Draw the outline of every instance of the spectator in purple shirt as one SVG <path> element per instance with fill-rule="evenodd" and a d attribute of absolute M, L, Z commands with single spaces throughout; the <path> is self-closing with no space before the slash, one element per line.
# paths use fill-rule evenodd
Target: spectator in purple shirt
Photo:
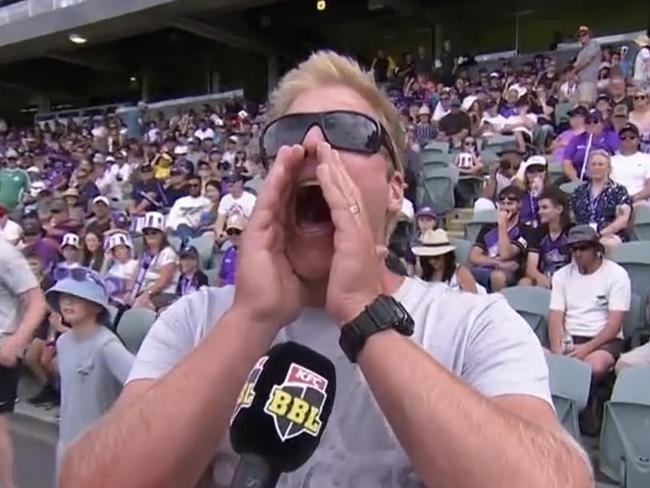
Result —
<path fill-rule="evenodd" d="M 231 245 L 225 252 L 222 260 L 219 275 L 219 281 L 218 286 L 235 285 L 236 268 L 236 264 L 240 239 L 242 233 L 246 227 L 247 219 L 239 213 L 235 211 L 228 219 L 225 227 L 227 235 Z"/>
<path fill-rule="evenodd" d="M 527 253 L 529 236 L 531 231 L 529 227 L 521 224 L 519 216 L 523 191 L 517 186 L 512 185 L 505 188 L 498 194 L 499 210 L 497 217 L 497 224 L 487 224 L 481 228 L 470 254 L 470 262 L 474 267 L 472 272 L 477 282 L 492 292 L 498 291 L 517 282 L 521 276 Z"/>
<path fill-rule="evenodd" d="M 46 237 L 44 232 L 37 217 L 25 217 L 22 222 L 23 230 L 23 238 L 18 247 L 24 255 L 36 255 L 45 270 L 49 270 L 60 260 L 59 245 L 56 240 Z"/>
<path fill-rule="evenodd" d="M 553 152 L 553 160 L 558 163 L 562 163 L 564 159 L 564 155 L 566 148 L 573 138 L 585 132 L 586 128 L 586 118 L 588 111 L 584 106 L 578 106 L 568 112 L 569 118 L 569 123 L 570 127 L 564 131 L 554 140 L 551 148 Z"/>
<path fill-rule="evenodd" d="M 565 150 L 564 154 L 563 167 L 565 176 L 571 181 L 575 182 L 584 181 L 587 176 L 587 165 L 588 155 L 596 150 L 604 150 L 610 154 L 614 154 L 618 150 L 620 141 L 618 136 L 615 131 L 608 127 L 606 129 L 602 116 L 602 114 L 598 111 L 592 108 L 587 115 L 586 121 L 587 125 L 587 131 L 576 136 L 571 140 Z"/>
<path fill-rule="evenodd" d="M 538 200 L 540 225 L 532 234 L 526 264 L 526 276 L 520 280 L 519 285 L 537 286 L 550 289 L 552 285 L 552 275 L 562 267 L 571 262 L 571 257 L 566 245 L 566 236 L 571 225 L 570 218 L 570 204 L 565 192 L 554 186 L 547 186 L 540 195 Z"/>

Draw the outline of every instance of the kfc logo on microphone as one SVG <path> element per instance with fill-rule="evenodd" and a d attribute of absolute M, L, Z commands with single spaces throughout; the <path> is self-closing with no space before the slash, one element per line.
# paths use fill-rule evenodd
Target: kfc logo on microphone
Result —
<path fill-rule="evenodd" d="M 242 388 L 239 395 L 235 409 L 231 417 L 231 424 L 233 421 L 237 414 L 244 408 L 248 408 L 252 405 L 255 395 L 254 388 L 266 362 L 268 360 L 268 356 L 262 356 L 257 362 L 249 374 L 246 382 Z"/>
<path fill-rule="evenodd" d="M 320 432 L 321 426 L 320 413 L 327 397 L 326 390 L 328 380 L 316 373 L 300 365 L 292 363 L 282 384 L 274 386 L 264 409 L 265 412 L 273 417 L 275 428 L 281 440 L 286 441 L 303 433 L 316 437 Z"/>

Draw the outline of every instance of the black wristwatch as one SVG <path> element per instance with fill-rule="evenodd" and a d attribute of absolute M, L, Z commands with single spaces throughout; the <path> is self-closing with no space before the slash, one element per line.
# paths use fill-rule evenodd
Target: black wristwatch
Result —
<path fill-rule="evenodd" d="M 350 361 L 355 363 L 359 354 L 370 336 L 378 332 L 391 328 L 403 335 L 408 336 L 412 335 L 414 330 L 414 324 L 413 320 L 402 304 L 390 296 L 380 295 L 353 320 L 343 326 L 339 341 L 340 346 Z"/>

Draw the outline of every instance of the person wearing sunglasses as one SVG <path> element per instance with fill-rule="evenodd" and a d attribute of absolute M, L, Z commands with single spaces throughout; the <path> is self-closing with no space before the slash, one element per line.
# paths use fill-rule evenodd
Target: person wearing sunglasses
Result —
<path fill-rule="evenodd" d="M 564 152 L 563 161 L 564 176 L 570 181 L 577 182 L 584 181 L 587 177 L 587 171 L 589 155 L 594 151 L 599 150 L 603 150 L 610 154 L 614 154 L 618 150 L 620 142 L 617 134 L 609 127 L 604 124 L 602 114 L 598 111 L 593 109 L 588 112 L 586 119 L 586 131 L 574 137 L 568 144 Z"/>
<path fill-rule="evenodd" d="M 173 234 L 179 237 L 184 241 L 202 234 L 201 223 L 201 214 L 210 210 L 212 203 L 207 197 L 201 194 L 201 180 L 199 176 L 191 176 L 187 182 L 187 187 L 188 195 L 178 198 L 172 206 L 169 212 L 166 223 L 166 228 L 171 230 Z"/>
<path fill-rule="evenodd" d="M 209 282 L 207 275 L 199 269 L 199 254 L 195 247 L 184 247 L 179 254 L 179 268 L 180 274 L 176 290 L 176 296 L 181 297 L 197 291 L 201 286 L 208 286 Z"/>
<path fill-rule="evenodd" d="M 620 149 L 611 159 L 612 170 L 611 175 L 612 180 L 624 186 L 627 190 L 635 207 L 640 206 L 648 206 L 650 202 L 650 154 L 643 153 L 639 151 L 640 139 L 639 129 L 632 123 L 628 123 L 621 128 L 619 133 L 620 143 Z"/>
<path fill-rule="evenodd" d="M 221 260 L 221 264 L 218 279 L 218 286 L 234 285 L 235 281 L 238 253 L 241 241 L 241 235 L 246 227 L 247 221 L 245 216 L 238 212 L 234 212 L 228 219 L 226 225 L 226 233 L 228 242 L 230 245 L 225 251 Z"/>
<path fill-rule="evenodd" d="M 149 330 L 121 398 L 122 406 L 100 421 L 71 447 L 62 472 L 61 486 L 85 486 L 100 478 L 106 486 L 170 486 L 193 486 L 206 473 L 211 485 L 228 486 L 237 462 L 225 437 L 234 405 L 253 366 L 274 342 L 295 341 L 316 348 L 336 365 L 338 398 L 319 448 L 305 465 L 279 479 L 278 486 L 402 488 L 406 485 L 479 487 L 488 486 L 591 486 L 589 460 L 561 428 L 552 406 L 543 351 L 526 322 L 499 297 L 447 292 L 446 288 L 391 273 L 385 265 L 387 235 L 402 206 L 402 141 L 397 110 L 355 60 L 322 50 L 286 74 L 271 96 L 268 123 L 260 139 L 270 170 L 238 248 L 236 287 L 206 287 L 173 303 Z M 377 333 L 362 332 L 358 325 L 376 313 Z M 360 345 L 348 347 L 347 334 L 361 332 Z M 499 459 L 497 469 L 485 469 Z M 146 429 L 138 428 L 146 417 Z"/>
<path fill-rule="evenodd" d="M 499 207 L 496 224 L 486 224 L 480 230 L 470 254 L 470 262 L 473 266 L 472 272 L 477 282 L 491 292 L 496 292 L 506 287 L 516 284 L 523 274 L 523 267 L 528 249 L 528 244 L 532 230 L 527 226 L 520 223 L 521 200 L 524 192 L 517 186 L 512 185 L 503 189 L 498 195 Z"/>
<path fill-rule="evenodd" d="M 581 103 L 585 102 L 590 105 L 595 102 L 597 95 L 597 84 L 601 61 L 601 47 L 592 37 L 592 31 L 586 26 L 580 26 L 577 32 L 577 37 L 582 47 L 578 54 L 575 62 L 573 66 L 573 71 L 577 76 L 579 82 L 577 91 L 578 101 Z"/>
<path fill-rule="evenodd" d="M 591 153 L 589 159 L 588 174 L 589 180 L 578 186 L 571 196 L 571 205 L 574 215 L 575 223 L 579 225 L 589 225 L 600 234 L 601 241 L 609 255 L 616 246 L 629 240 L 627 229 L 630 222 L 632 211 L 632 201 L 625 187 L 611 179 L 611 156 L 605 151 L 599 150 Z"/>
<path fill-rule="evenodd" d="M 595 230 L 587 225 L 578 225 L 570 230 L 567 237 L 566 244 L 573 261 L 553 274 L 548 327 L 551 353 L 565 354 L 587 363 L 591 367 L 594 386 L 604 380 L 623 350 L 623 319 L 630 308 L 631 294 L 631 283 L 627 271 L 618 264 L 604 257 L 604 249 Z M 572 340 L 568 342 L 569 347 L 564 347 L 562 338 L 570 336 Z"/>
<path fill-rule="evenodd" d="M 650 141 L 650 104 L 649 100 L 650 86 L 647 90 L 638 90 L 633 97 L 633 109 L 629 115 L 629 122 L 635 124 L 639 130 L 641 137 L 643 141 Z"/>

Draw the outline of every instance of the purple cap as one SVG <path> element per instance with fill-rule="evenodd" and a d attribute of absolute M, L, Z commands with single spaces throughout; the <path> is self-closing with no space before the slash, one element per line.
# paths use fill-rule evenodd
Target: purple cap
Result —
<path fill-rule="evenodd" d="M 425 207 L 420 208 L 416 214 L 416 218 L 419 217 L 424 216 L 428 216 L 437 220 L 437 215 L 434 210 L 430 207 L 427 206 Z"/>
<path fill-rule="evenodd" d="M 122 229 L 128 229 L 130 225 L 130 221 L 129 218 L 126 213 L 122 212 L 114 212 L 112 218 L 113 222 L 117 228 Z"/>

